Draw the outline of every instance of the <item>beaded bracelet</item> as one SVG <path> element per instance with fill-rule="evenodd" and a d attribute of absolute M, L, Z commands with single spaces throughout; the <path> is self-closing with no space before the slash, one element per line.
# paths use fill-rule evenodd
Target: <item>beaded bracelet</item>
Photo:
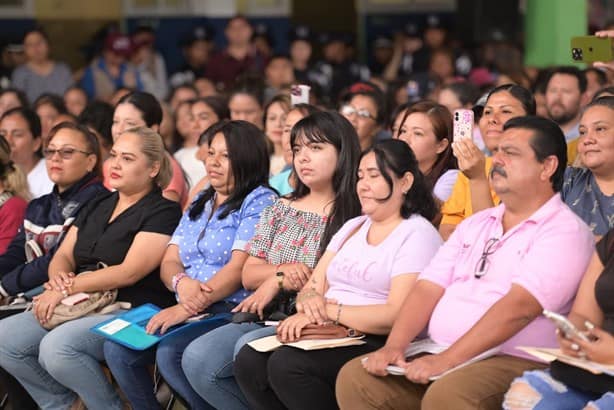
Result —
<path fill-rule="evenodd" d="M 172 281 L 172 287 L 175 293 L 177 293 L 177 287 L 180 281 L 186 277 L 188 277 L 188 276 L 185 272 L 181 272 L 174 275 L 173 274 Z"/>

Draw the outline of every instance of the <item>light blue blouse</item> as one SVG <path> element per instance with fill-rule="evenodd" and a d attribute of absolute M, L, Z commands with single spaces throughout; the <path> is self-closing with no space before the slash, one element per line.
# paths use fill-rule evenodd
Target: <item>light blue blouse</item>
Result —
<path fill-rule="evenodd" d="M 189 210 L 185 212 L 169 243 L 179 246 L 179 255 L 187 275 L 202 282 L 210 280 L 230 259 L 233 250 L 245 250 L 247 243 L 253 236 L 262 211 L 267 207 L 274 203 L 277 197 L 271 189 L 260 186 L 247 195 L 239 209 L 231 213 L 223 219 L 218 218 L 224 207 L 219 208 L 211 215 L 214 198 L 207 202 L 203 211 L 197 220 L 189 220 Z M 250 293 L 244 289 L 241 289 L 225 299 L 230 302 L 239 303 Z"/>

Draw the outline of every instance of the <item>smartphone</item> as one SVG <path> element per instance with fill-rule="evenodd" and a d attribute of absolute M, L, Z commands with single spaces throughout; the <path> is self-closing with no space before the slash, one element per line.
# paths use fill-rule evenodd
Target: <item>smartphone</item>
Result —
<path fill-rule="evenodd" d="M 592 36 L 581 36 L 571 38 L 571 54 L 573 61 L 580 62 L 591 63 L 597 61 L 608 62 L 614 60 L 614 39 L 610 38 L 604 38 Z"/>
<path fill-rule="evenodd" d="M 73 306 L 83 302 L 89 299 L 90 296 L 86 293 L 81 292 L 69 296 L 61 300 L 61 303 L 67 306 Z"/>
<path fill-rule="evenodd" d="M 420 100 L 421 98 L 421 93 L 420 86 L 418 82 L 413 80 L 409 80 L 406 85 L 406 92 L 408 97 L 408 101 L 411 102 L 415 102 Z"/>
<path fill-rule="evenodd" d="M 473 139 L 474 111 L 467 109 L 459 109 L 454 111 L 453 118 L 453 141 L 457 141 L 463 139 Z"/>
<path fill-rule="evenodd" d="M 552 321 L 557 327 L 567 338 L 576 337 L 584 341 L 590 341 L 588 337 L 583 333 L 579 331 L 575 325 L 564 316 L 547 310 L 543 310 L 543 315 Z"/>
<path fill-rule="evenodd" d="M 309 104 L 309 98 L 310 86 L 306 85 L 292 85 L 291 90 L 291 105 L 293 106 L 299 104 Z"/>

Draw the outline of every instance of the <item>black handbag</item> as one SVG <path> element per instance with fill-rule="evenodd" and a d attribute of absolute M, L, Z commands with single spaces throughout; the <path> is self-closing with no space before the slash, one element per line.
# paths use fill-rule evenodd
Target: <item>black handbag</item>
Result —
<path fill-rule="evenodd" d="M 263 310 L 263 320 L 268 321 L 280 321 L 296 313 L 296 300 L 297 292 L 289 291 L 284 289 L 277 293 L 273 300 L 267 304 Z M 257 322 L 261 320 L 257 313 L 245 312 L 238 312 L 233 315 L 232 320 L 233 323 Z"/>

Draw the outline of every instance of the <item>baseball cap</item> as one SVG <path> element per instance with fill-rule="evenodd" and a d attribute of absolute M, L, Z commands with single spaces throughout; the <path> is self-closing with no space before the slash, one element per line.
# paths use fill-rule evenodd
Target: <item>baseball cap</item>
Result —
<path fill-rule="evenodd" d="M 111 51 L 117 54 L 125 57 L 129 57 L 132 51 L 132 43 L 130 37 L 119 33 L 112 33 L 107 36 L 105 40 L 104 47 L 105 50 Z"/>

